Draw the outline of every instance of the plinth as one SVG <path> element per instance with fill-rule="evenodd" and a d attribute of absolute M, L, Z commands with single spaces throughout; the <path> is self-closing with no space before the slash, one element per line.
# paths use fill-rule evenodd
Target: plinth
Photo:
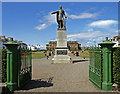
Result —
<path fill-rule="evenodd" d="M 67 40 L 67 33 L 66 29 L 57 29 L 57 45 L 55 51 L 55 55 L 53 59 L 52 58 L 53 62 L 54 63 L 70 63 L 71 62 L 70 57 L 68 54 Z"/>

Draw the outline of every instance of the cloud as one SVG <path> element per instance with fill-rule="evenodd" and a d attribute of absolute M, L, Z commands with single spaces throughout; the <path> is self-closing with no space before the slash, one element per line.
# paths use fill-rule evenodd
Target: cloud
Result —
<path fill-rule="evenodd" d="M 66 11 L 70 11 L 72 10 L 68 8 L 66 9 L 64 10 Z"/>
<path fill-rule="evenodd" d="M 45 45 L 40 45 L 41 48 L 45 47 L 43 46 Z"/>
<path fill-rule="evenodd" d="M 82 13 L 79 15 L 70 15 L 68 16 L 72 19 L 81 19 L 90 18 L 94 18 L 98 16 L 98 14 L 96 13 Z"/>
<path fill-rule="evenodd" d="M 44 20 L 40 20 L 38 21 L 43 23 L 35 27 L 36 30 L 42 30 L 46 28 L 52 24 L 55 24 L 56 22 L 56 15 L 51 15 L 51 11 L 49 14 L 44 16 L 43 19 Z"/>
<path fill-rule="evenodd" d="M 73 41 L 77 41 L 81 44 L 83 45 L 81 46 L 90 46 L 99 45 L 97 44 L 101 42 L 106 38 L 104 37 L 109 36 L 109 33 L 108 32 L 96 31 L 92 31 L 92 28 L 90 31 L 89 28 L 87 32 L 83 32 L 74 34 L 71 34 L 67 36 L 68 42 L 69 40 Z"/>
<path fill-rule="evenodd" d="M 36 30 L 41 30 L 46 28 L 48 26 L 46 24 L 42 24 L 40 25 L 35 27 Z"/>
<path fill-rule="evenodd" d="M 100 21 L 96 21 L 89 24 L 89 26 L 94 27 L 103 27 L 112 25 L 117 24 L 118 24 L 118 21 L 114 20 L 98 20 Z"/>
<path fill-rule="evenodd" d="M 84 39 L 84 40 L 98 37 L 108 35 L 107 33 L 100 31 L 93 31 L 91 32 L 84 32 L 75 34 L 71 34 L 67 36 L 68 38 L 77 39 Z"/>
<path fill-rule="evenodd" d="M 44 18 L 46 21 L 46 23 L 52 24 L 56 23 L 56 15 L 52 15 L 50 12 L 48 15 L 44 16 Z"/>

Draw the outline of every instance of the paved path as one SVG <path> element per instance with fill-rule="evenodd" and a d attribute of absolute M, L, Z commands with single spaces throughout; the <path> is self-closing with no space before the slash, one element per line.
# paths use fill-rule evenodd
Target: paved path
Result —
<path fill-rule="evenodd" d="M 46 58 L 40 59 L 34 59 L 32 65 L 33 63 L 33 66 L 32 71 L 33 69 L 32 81 L 31 81 L 25 86 L 20 90 L 14 91 L 17 92 L 50 92 L 96 92 L 100 91 L 92 85 L 92 84 L 89 80 L 89 60 L 87 59 L 79 58 L 81 57 L 72 56 L 74 63 L 68 64 L 51 64 L 52 60 L 51 61 L 52 57 L 47 60 Z"/>

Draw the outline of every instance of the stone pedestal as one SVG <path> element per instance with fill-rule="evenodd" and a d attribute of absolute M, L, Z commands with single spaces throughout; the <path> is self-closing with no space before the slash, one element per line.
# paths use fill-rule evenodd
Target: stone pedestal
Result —
<path fill-rule="evenodd" d="M 68 54 L 67 41 L 67 36 L 66 29 L 58 29 L 57 32 L 57 45 L 55 51 L 55 55 L 53 59 L 52 58 L 53 62 L 54 63 L 70 63 L 71 62 L 70 57 Z"/>

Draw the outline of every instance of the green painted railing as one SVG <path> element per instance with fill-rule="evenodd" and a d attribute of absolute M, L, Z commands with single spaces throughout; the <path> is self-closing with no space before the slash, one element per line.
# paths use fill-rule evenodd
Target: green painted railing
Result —
<path fill-rule="evenodd" d="M 89 80 L 96 86 L 101 89 L 102 87 L 101 82 L 102 84 L 102 79 L 101 81 L 102 77 L 101 71 L 102 69 L 101 68 L 102 60 L 102 56 L 101 49 L 98 47 L 92 47 L 90 50 L 90 58 L 89 71 Z"/>
<path fill-rule="evenodd" d="M 23 48 L 19 48 L 19 53 L 18 62 L 19 60 L 18 67 L 18 88 L 22 87 L 23 86 L 29 81 L 31 80 L 31 52 L 27 49 Z"/>

